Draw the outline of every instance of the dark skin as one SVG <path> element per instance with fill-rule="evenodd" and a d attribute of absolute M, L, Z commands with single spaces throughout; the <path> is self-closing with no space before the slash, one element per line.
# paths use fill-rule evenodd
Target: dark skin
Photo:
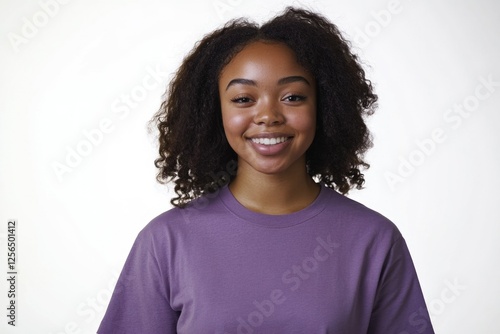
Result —
<path fill-rule="evenodd" d="M 319 194 L 320 188 L 307 173 L 305 153 L 313 141 L 316 127 L 316 92 L 315 81 L 311 74 L 298 63 L 292 50 L 284 44 L 258 41 L 248 45 L 242 50 L 223 68 L 219 82 L 219 89 L 224 130 L 229 143 L 238 156 L 238 173 L 229 186 L 230 191 L 241 204 L 252 211 L 274 215 L 291 213 L 303 209 L 312 203 Z"/>

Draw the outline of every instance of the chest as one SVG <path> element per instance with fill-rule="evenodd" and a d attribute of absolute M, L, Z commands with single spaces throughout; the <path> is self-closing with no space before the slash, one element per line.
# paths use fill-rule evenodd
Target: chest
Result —
<path fill-rule="evenodd" d="M 300 244 L 272 244 L 259 245 L 258 241 L 244 245 L 228 243 L 200 245 L 200 250 L 193 249 L 176 276 L 174 292 L 171 302 L 174 308 L 181 312 L 178 324 L 178 333 L 317 333 L 362 332 L 362 328 L 368 325 L 369 313 L 364 308 L 372 297 L 372 293 L 368 293 L 357 264 L 352 265 L 346 264 L 344 250 L 331 238 L 325 237 L 311 237 L 307 242 Z"/>

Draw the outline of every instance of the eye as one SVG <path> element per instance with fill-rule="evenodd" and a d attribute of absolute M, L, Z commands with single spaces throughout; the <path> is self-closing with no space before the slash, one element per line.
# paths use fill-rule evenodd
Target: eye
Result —
<path fill-rule="evenodd" d="M 284 98 L 283 97 L 283 101 L 290 102 L 298 102 L 302 101 L 306 99 L 306 96 L 298 95 L 297 95 L 291 94 L 293 95 L 289 95 Z"/>
<path fill-rule="evenodd" d="M 238 104 L 243 104 L 251 102 L 251 100 L 250 98 L 245 96 L 240 96 L 242 97 L 238 97 L 231 99 L 231 102 Z"/>

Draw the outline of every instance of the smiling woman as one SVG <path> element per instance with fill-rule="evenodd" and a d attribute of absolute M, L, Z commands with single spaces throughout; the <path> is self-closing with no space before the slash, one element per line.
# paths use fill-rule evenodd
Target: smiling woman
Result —
<path fill-rule="evenodd" d="M 364 179 L 360 169 L 367 166 L 362 156 L 372 143 L 363 117 L 372 113 L 377 98 L 357 59 L 336 27 L 321 15 L 288 7 L 283 14 L 260 26 L 245 20 L 237 20 L 206 36 L 185 59 L 171 83 L 164 102 L 153 120 L 159 131 L 158 181 L 174 181 L 177 196 L 171 200 L 176 207 L 156 217 L 142 230 L 132 248 L 107 311 L 98 333 L 348 333 L 433 333 L 415 270 L 406 243 L 395 225 L 383 216 L 344 196 L 353 187 L 361 188 Z M 224 172 L 229 165 L 235 166 L 235 172 Z"/>
<path fill-rule="evenodd" d="M 292 50 L 284 44 L 259 41 L 247 45 L 223 68 L 219 82 L 219 90 L 223 125 L 227 141 L 238 157 L 238 175 L 230 185 L 231 191 L 242 204 L 255 211 L 267 213 L 290 213 L 304 208 L 315 199 L 319 191 L 319 187 L 307 173 L 305 155 L 315 136 L 316 122 L 316 97 L 315 80 L 309 72 L 298 63 Z M 265 200 L 263 194 L 275 194 L 275 190 L 268 192 L 261 189 L 253 189 L 255 185 L 260 188 L 265 184 L 269 187 L 276 188 L 275 180 L 291 180 L 301 180 L 301 184 L 297 183 L 293 187 L 301 188 L 303 192 L 286 191 L 287 196 L 280 199 L 287 202 L 271 205 L 272 198 Z M 262 200 L 267 202 L 266 206 L 260 205 Z M 304 192 L 309 193 L 308 197 L 304 197 Z"/>
<path fill-rule="evenodd" d="M 315 100 L 316 106 L 316 124 L 314 139 L 305 154 L 307 174 L 328 187 L 336 189 L 345 195 L 352 187 L 361 188 L 364 182 L 362 168 L 368 167 L 363 158 L 364 153 L 372 144 L 363 117 L 373 112 L 377 98 L 358 61 L 357 56 L 351 53 L 348 43 L 342 36 L 337 27 L 315 13 L 291 8 L 283 14 L 260 26 L 242 19 L 231 21 L 222 28 L 208 35 L 198 43 L 181 65 L 169 87 L 166 99 L 153 120 L 159 130 L 160 156 L 155 162 L 159 169 L 158 178 L 160 182 L 174 181 L 177 196 L 171 200 L 173 205 L 183 207 L 192 200 L 215 189 L 221 184 L 228 183 L 231 179 L 213 179 L 214 172 L 223 171 L 228 161 L 240 159 L 227 140 L 222 120 L 222 96 L 235 86 L 258 87 L 255 78 L 245 77 L 231 77 L 222 88 L 220 80 L 230 63 L 242 62 L 240 52 L 249 53 L 252 49 L 249 44 L 279 44 L 293 53 L 293 60 L 303 73 L 310 86 L 316 90 L 315 96 L 309 96 L 309 101 Z M 250 102 L 249 96 L 233 95 L 234 103 Z M 289 72 L 280 84 L 288 83 L 297 73 Z M 267 54 L 253 52 L 256 60 L 267 58 Z M 288 96 L 288 101 L 298 101 L 301 95 Z M 249 70 L 259 64 L 250 62 L 245 65 Z M 274 65 L 282 65 L 278 60 Z"/>

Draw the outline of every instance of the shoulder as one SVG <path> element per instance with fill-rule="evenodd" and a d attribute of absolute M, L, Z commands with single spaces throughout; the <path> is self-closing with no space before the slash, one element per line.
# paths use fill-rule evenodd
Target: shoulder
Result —
<path fill-rule="evenodd" d="M 172 227 L 179 226 L 183 225 L 184 221 L 182 215 L 182 209 L 174 207 L 158 215 L 149 221 L 142 229 L 139 233 L 139 237 L 149 237 L 155 235 L 162 234 L 172 229 Z"/>
<path fill-rule="evenodd" d="M 329 188 L 324 188 L 328 195 L 328 199 L 323 214 L 332 218 L 336 223 L 341 225 L 346 229 L 353 233 L 361 235 L 387 239 L 392 243 L 402 238 L 400 231 L 392 221 L 382 214 L 350 198 L 340 194 L 334 190 Z"/>
<path fill-rule="evenodd" d="M 217 193 L 212 196 L 204 196 L 192 201 L 185 208 L 174 207 L 162 213 L 155 217 L 140 231 L 139 238 L 158 239 L 163 239 L 170 236 L 174 237 L 178 237 L 188 233 L 192 232 L 208 221 L 220 219 L 222 213 L 226 212 L 217 199 Z"/>

